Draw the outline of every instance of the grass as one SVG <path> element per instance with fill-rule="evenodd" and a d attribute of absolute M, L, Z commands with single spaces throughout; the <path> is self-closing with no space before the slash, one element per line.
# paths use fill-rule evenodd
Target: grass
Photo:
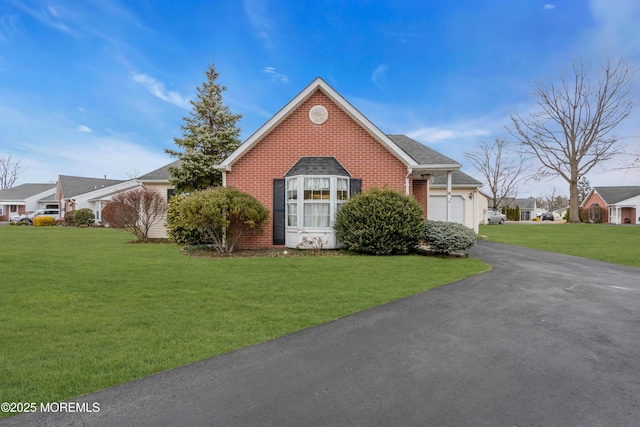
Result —
<path fill-rule="evenodd" d="M 479 234 L 488 240 L 588 258 L 613 263 L 635 267 L 640 267 L 640 226 L 625 226 L 602 224 L 564 224 L 542 223 L 508 223 L 501 225 L 481 225 Z"/>
<path fill-rule="evenodd" d="M 0 328 L 0 401 L 17 402 L 48 402 L 59 401 L 274 338 L 473 275 L 486 270 L 488 266 L 473 258 L 451 259 L 415 256 L 387 257 L 350 256 L 228 258 L 224 259 L 185 257 L 177 246 L 168 244 L 127 244 L 132 237 L 116 230 L 57 227 L 17 227 L 1 226 L 0 231 Z"/>

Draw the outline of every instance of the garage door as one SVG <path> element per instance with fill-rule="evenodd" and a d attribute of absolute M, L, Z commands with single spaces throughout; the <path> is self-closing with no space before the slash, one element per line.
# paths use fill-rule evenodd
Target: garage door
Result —
<path fill-rule="evenodd" d="M 428 214 L 428 219 L 442 221 L 446 221 L 446 208 L 447 196 L 437 196 L 433 195 L 429 197 Z M 465 199 L 461 196 L 452 196 L 451 203 L 450 221 L 464 224 L 465 212 Z"/>

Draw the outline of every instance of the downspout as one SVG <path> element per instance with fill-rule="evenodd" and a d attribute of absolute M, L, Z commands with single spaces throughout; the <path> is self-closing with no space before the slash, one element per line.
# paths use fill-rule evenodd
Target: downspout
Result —
<path fill-rule="evenodd" d="M 447 193 L 446 214 L 446 221 L 449 222 L 451 221 L 451 211 L 452 189 L 452 171 L 447 171 Z"/>
<path fill-rule="evenodd" d="M 408 172 L 405 178 L 405 190 L 407 197 L 410 193 L 410 183 L 409 178 L 412 174 L 412 172 L 413 172 L 411 167 L 409 167 L 407 168 Z"/>
<path fill-rule="evenodd" d="M 474 207 L 474 212 L 473 216 L 474 226 L 473 228 L 477 235 L 479 233 L 478 212 L 478 191 L 477 189 L 473 192 L 473 197 L 474 199 L 473 203 Z"/>

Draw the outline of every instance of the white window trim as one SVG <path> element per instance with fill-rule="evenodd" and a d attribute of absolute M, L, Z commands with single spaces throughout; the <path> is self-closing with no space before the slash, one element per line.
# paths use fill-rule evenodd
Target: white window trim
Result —
<path fill-rule="evenodd" d="M 332 230 L 334 225 L 338 202 L 337 197 L 337 179 L 343 179 L 347 180 L 347 201 L 349 197 L 349 177 L 336 175 L 297 175 L 286 178 L 285 187 L 285 191 L 288 191 L 288 183 L 290 179 L 296 179 L 297 189 L 297 226 L 289 226 L 289 210 L 288 193 L 285 202 L 285 208 L 286 228 L 290 230 L 295 229 L 309 231 L 323 231 Z M 329 204 L 330 208 L 329 215 L 329 226 L 323 227 L 304 227 L 304 208 L 305 202 L 304 197 L 304 182 L 305 178 L 330 178 L 330 193 Z M 326 202 L 315 202 L 311 201 L 306 203 L 328 203 Z M 346 200 L 341 202 L 346 202 Z"/>

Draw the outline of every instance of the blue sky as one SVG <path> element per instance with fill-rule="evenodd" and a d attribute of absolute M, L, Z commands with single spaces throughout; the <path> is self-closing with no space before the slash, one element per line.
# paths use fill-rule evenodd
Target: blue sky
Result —
<path fill-rule="evenodd" d="M 242 139 L 246 139 L 317 76 L 322 77 L 384 132 L 406 134 L 465 164 L 463 152 L 473 150 L 479 140 L 505 136 L 510 111 L 525 113 L 533 109 L 531 94 L 533 81 L 555 76 L 577 56 L 592 62 L 623 55 L 631 64 L 640 65 L 640 3 L 636 0 L 493 0 L 407 1 L 279 0 L 209 1 L 5 0 L 0 3 L 0 154 L 11 155 L 27 167 L 18 182 L 55 182 L 59 174 L 126 179 L 129 175 L 144 174 L 173 160 L 162 152 L 180 133 L 179 125 L 190 110 L 189 101 L 205 78 L 204 71 L 212 61 L 220 74 L 219 81 L 228 88 L 223 97 L 233 112 L 241 114 Z M 640 185 L 638 171 L 606 173 L 601 169 L 587 176 L 593 185 Z M 521 196 L 547 194 L 556 185 L 561 194 L 569 194 L 563 181 L 530 182 L 519 190 Z M 640 137 L 640 113 L 637 109 L 619 133 Z M 467 166 L 464 171 L 479 176 Z M 627 143 L 639 144 L 637 137 Z"/>

